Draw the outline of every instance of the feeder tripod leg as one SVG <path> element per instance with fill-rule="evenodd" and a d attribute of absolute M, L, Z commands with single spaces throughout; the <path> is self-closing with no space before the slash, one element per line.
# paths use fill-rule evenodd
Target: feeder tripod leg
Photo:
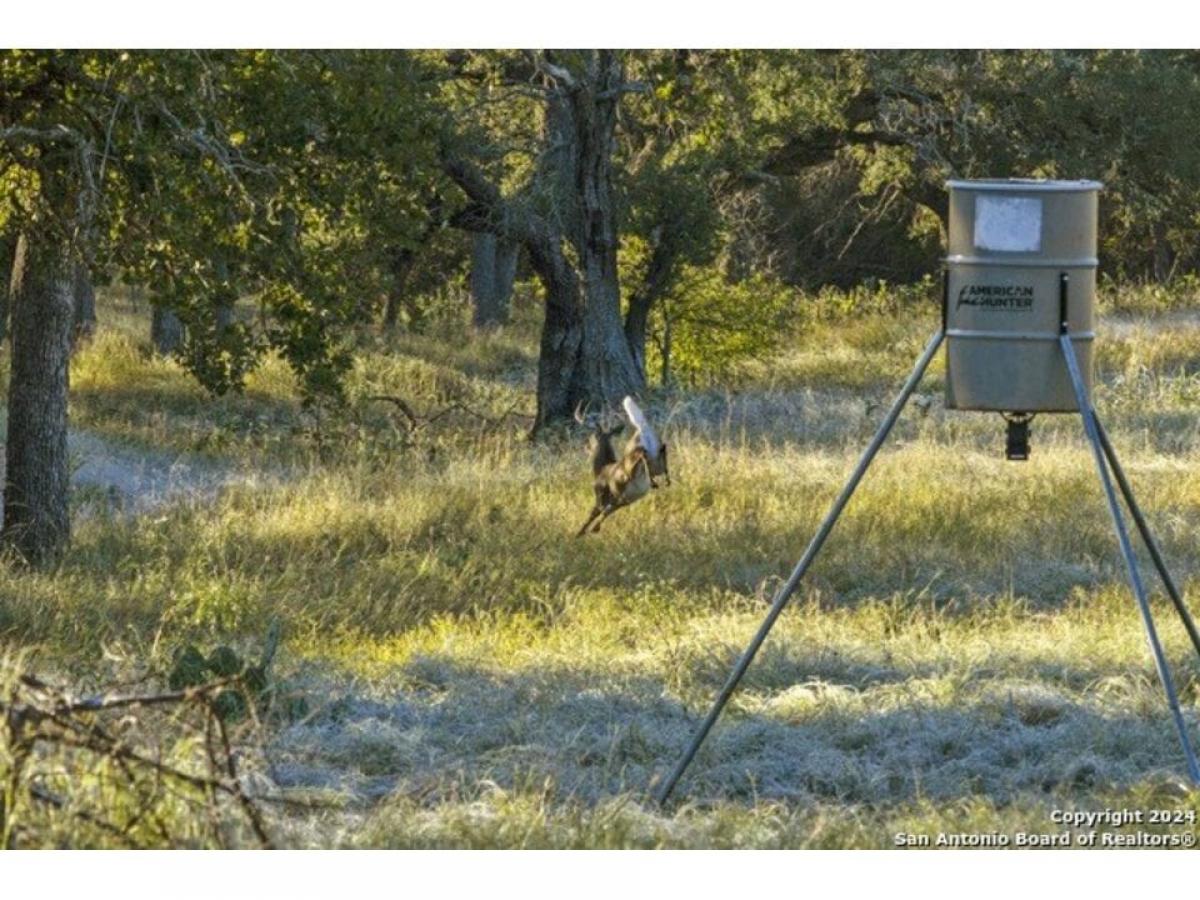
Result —
<path fill-rule="evenodd" d="M 1181 592 L 1167 569 L 1165 561 L 1133 494 L 1132 489 L 1101 422 L 1093 410 L 1093 416 L 1101 445 L 1128 509 L 1171 600 L 1198 655 L 1200 655 L 1200 633 L 1184 602 Z"/>
<path fill-rule="evenodd" d="M 1113 522 L 1116 533 L 1160 680 L 1162 683 L 1187 762 L 1188 771 L 1193 783 L 1200 784 L 1200 765 L 1193 750 L 1164 651 L 1157 634 L 1145 589 L 1108 469 L 1098 426 L 1088 399 L 1073 346 L 1066 330 L 1065 314 L 1059 339 L 1073 387 Z"/>
<path fill-rule="evenodd" d="M 917 363 L 869 445 L 785 584 L 779 590 L 765 619 L 735 666 L 705 719 L 694 735 L 687 749 L 669 776 L 656 792 L 659 804 L 666 802 L 677 783 L 688 767 L 744 675 L 768 634 L 823 545 L 852 495 L 921 379 L 944 338 L 944 329 L 939 329 L 930 339 Z"/>

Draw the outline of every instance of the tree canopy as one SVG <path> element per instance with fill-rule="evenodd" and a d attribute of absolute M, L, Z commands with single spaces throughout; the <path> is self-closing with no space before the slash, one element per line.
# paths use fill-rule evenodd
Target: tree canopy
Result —
<path fill-rule="evenodd" d="M 638 385 L 647 372 L 647 333 L 661 356 L 662 299 L 690 266 L 711 269 L 730 285 L 764 275 L 803 289 L 875 279 L 912 283 L 937 267 L 947 177 L 1093 177 L 1104 181 L 1105 267 L 1121 276 L 1166 279 L 1195 268 L 1200 151 L 1179 124 L 1200 106 L 1200 60 L 1195 52 L 1069 51 L 660 51 L 633 52 L 384 51 L 11 51 L 0 57 L 0 141 L 6 233 L 41 227 L 75 243 L 94 277 L 140 283 L 186 322 L 188 339 L 181 356 L 213 391 L 228 390 L 269 350 L 283 352 L 314 394 L 336 390 L 345 363 L 342 326 L 371 320 L 387 295 L 393 323 L 404 293 L 457 277 L 471 266 L 465 233 L 505 232 L 523 247 L 518 277 L 561 277 L 578 261 L 578 290 L 599 292 L 618 305 L 636 373 L 613 378 L 613 391 Z M 598 280 L 581 255 L 592 220 L 577 154 L 595 121 L 581 99 L 594 82 L 592 113 L 612 106 L 612 122 L 596 134 L 602 211 L 610 218 L 618 269 Z M 253 321 L 218 314 L 236 298 L 254 298 L 262 314 Z M 608 389 L 575 386 L 547 414 L 563 416 L 566 401 L 603 399 Z M 542 252 L 528 253 L 528 223 L 550 227 Z M 432 263 L 423 284 L 408 280 L 425 255 Z M 555 270 L 546 248 L 567 253 Z M 595 307 L 581 294 L 579 316 Z"/>

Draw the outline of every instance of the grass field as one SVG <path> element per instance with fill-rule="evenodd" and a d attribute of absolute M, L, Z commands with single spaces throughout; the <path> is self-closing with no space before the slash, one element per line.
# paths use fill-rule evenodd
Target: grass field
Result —
<path fill-rule="evenodd" d="M 165 673 L 178 646 L 230 644 L 252 654 L 274 620 L 285 635 L 272 675 L 279 700 L 244 748 L 253 783 L 317 805 L 271 807 L 270 828 L 286 846 L 489 847 L 891 847 L 896 833 L 1063 831 L 1049 820 L 1052 809 L 1161 808 L 1200 812 L 1200 795 L 1183 787 L 1183 758 L 1158 684 L 1078 418 L 1035 419 L 1031 462 L 1004 463 L 1000 416 L 944 412 L 940 358 L 921 389 L 928 408 L 910 408 L 666 811 L 646 791 L 673 763 L 837 491 L 936 322 L 934 307 L 815 319 L 770 357 L 745 365 L 726 387 L 658 394 L 650 404 L 671 445 L 674 485 L 612 518 L 598 537 L 572 539 L 592 500 L 581 437 L 564 435 L 530 445 L 520 416 L 532 411 L 537 309 L 527 301 L 506 331 L 473 339 L 452 320 L 426 336 L 362 337 L 343 411 L 303 411 L 285 367 L 269 361 L 240 396 L 209 400 L 176 365 L 147 353 L 147 313 L 115 294 L 101 300 L 102 330 L 73 362 L 72 427 L 131 452 L 167 454 L 242 476 L 224 490 L 128 513 L 81 490 L 73 549 L 54 572 L 0 571 L 0 639 L 10 661 L 81 687 Z M 1136 293 L 1109 295 L 1098 348 L 1097 405 L 1185 594 L 1200 593 L 1200 319 Z M 1200 736 L 1200 665 L 1150 572 L 1157 616 L 1193 734 Z M 104 834 L 57 811 L 28 811 L 23 844 L 106 845 Z M 459 406 L 413 434 L 377 394 L 403 395 L 424 417 Z"/>

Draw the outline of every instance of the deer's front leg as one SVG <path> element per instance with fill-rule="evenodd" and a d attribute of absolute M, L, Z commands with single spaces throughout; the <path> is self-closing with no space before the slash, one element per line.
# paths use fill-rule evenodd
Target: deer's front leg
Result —
<path fill-rule="evenodd" d="M 614 505 L 608 505 L 601 510 L 599 517 L 592 529 L 593 533 L 599 532 L 601 526 L 604 520 L 614 512 L 618 507 Z"/>
<path fill-rule="evenodd" d="M 603 508 L 597 504 L 593 509 L 584 523 L 576 535 L 577 538 L 581 537 L 588 531 L 594 520 L 603 513 Z M 596 527 L 598 529 L 598 522 Z"/>

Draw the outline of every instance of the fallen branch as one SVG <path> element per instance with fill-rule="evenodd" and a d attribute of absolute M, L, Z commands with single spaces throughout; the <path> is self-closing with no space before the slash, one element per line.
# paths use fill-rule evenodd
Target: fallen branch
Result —
<path fill-rule="evenodd" d="M 510 417 L 520 420 L 533 421 L 534 416 L 518 412 L 518 405 L 514 404 L 498 416 L 493 417 L 473 409 L 460 401 L 453 401 L 445 407 L 433 413 L 422 416 L 417 414 L 412 406 L 404 399 L 395 395 L 368 395 L 366 399 L 392 403 L 402 413 L 409 424 L 409 431 L 413 432 L 430 425 L 452 413 L 459 412 L 473 417 L 484 423 L 488 432 L 497 429 Z"/>
<path fill-rule="evenodd" d="M 410 425 L 410 430 L 415 430 L 420 427 L 421 423 L 419 418 L 408 403 L 402 398 L 392 395 L 372 395 L 365 398 L 368 400 L 375 400 L 393 403 L 407 419 Z"/>

